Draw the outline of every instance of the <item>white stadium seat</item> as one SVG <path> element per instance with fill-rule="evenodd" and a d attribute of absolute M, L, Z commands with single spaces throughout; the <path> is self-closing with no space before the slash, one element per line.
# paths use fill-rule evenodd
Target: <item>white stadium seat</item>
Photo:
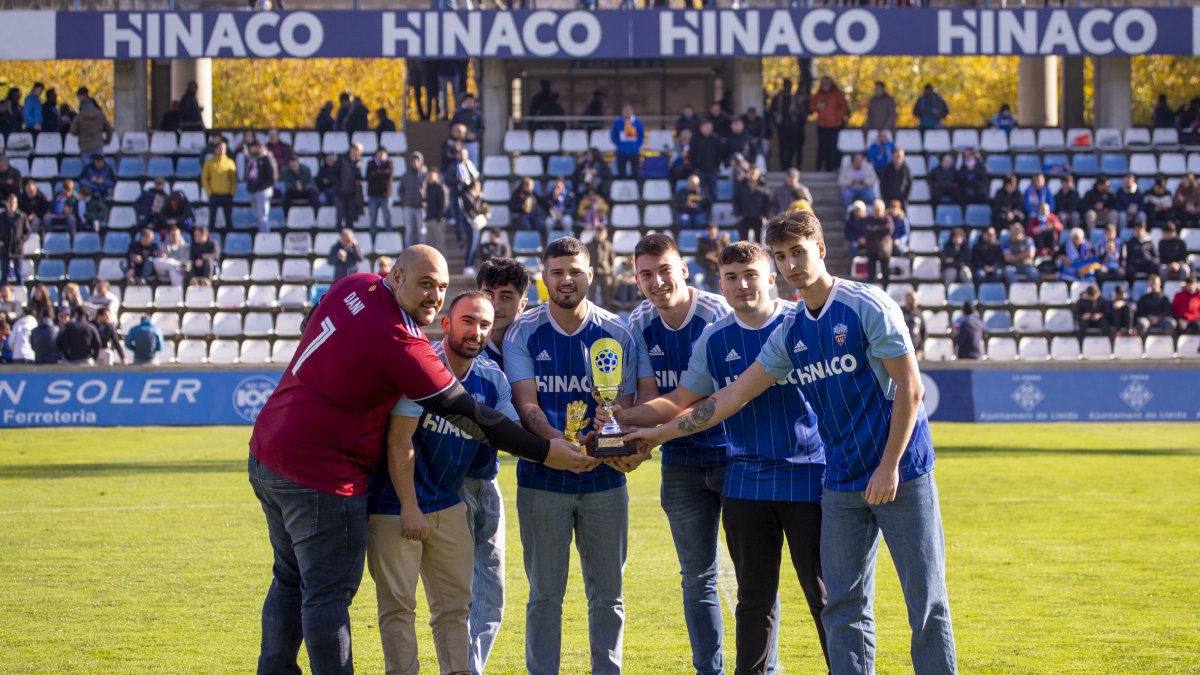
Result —
<path fill-rule="evenodd" d="M 240 353 L 238 342 L 235 340 L 219 340 L 212 341 L 209 347 L 209 351 L 208 362 L 215 364 L 231 364 L 236 363 Z"/>

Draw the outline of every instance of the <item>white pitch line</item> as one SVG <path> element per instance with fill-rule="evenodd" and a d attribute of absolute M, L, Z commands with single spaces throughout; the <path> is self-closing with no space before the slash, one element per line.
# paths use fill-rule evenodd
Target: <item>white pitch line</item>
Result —
<path fill-rule="evenodd" d="M 0 511 L 0 516 L 35 514 L 69 513 L 88 512 L 104 512 L 166 510 L 217 509 L 254 507 L 258 505 L 251 503 L 231 503 L 229 504 L 193 504 L 171 505 L 141 505 L 98 507 L 73 507 Z"/>

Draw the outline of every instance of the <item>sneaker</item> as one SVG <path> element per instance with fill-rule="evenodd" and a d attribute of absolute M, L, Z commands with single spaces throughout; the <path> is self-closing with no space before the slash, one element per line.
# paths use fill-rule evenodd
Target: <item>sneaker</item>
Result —
<path fill-rule="evenodd" d="M 476 273 L 476 268 L 472 266 L 465 266 L 463 272 L 463 274 L 467 276 L 474 276 Z"/>

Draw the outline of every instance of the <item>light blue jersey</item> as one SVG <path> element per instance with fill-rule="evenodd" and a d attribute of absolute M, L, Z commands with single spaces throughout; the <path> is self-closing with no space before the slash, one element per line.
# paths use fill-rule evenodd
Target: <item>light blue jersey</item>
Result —
<path fill-rule="evenodd" d="M 550 314 L 550 303 L 544 303 L 519 317 L 507 331 L 504 342 L 505 371 L 510 382 L 536 379 L 539 406 L 552 426 L 560 431 L 565 429 L 567 403 L 583 400 L 587 405 L 586 417 L 593 420 L 596 403 L 591 393 L 588 350 L 595 341 L 610 337 L 622 345 L 622 394 L 636 394 L 636 382 L 638 375 L 636 346 L 628 327 L 615 315 L 588 302 L 588 316 L 573 334 L 567 334 L 556 324 Z M 625 484 L 624 475 L 605 465 L 581 474 L 549 468 L 541 464 L 520 460 L 517 469 L 518 486 L 561 493 L 582 494 L 617 488 Z"/>
<path fill-rule="evenodd" d="M 695 343 L 706 326 L 732 313 L 723 296 L 691 288 L 690 309 L 680 328 L 675 330 L 667 325 L 654 305 L 648 300 L 643 301 L 630 315 L 629 324 L 638 348 L 639 377 L 654 376 L 660 394 L 667 394 L 677 387 L 682 376 L 687 370 Z M 721 425 L 705 431 L 668 442 L 662 446 L 662 463 L 704 468 L 718 467 L 727 463 L 725 435 Z"/>
<path fill-rule="evenodd" d="M 491 474 L 485 478 L 495 477 L 497 470 L 496 450 L 468 436 L 455 426 L 405 397 L 400 399 L 391 411 L 392 415 L 420 419 L 413 438 L 415 450 L 414 484 L 419 506 L 424 514 L 451 507 L 461 501 L 459 493 L 465 478 L 471 470 Z M 485 356 L 481 355 L 473 361 L 467 376 L 460 381 L 466 391 L 483 404 L 496 409 L 514 421 L 519 419 L 511 401 L 511 390 L 507 380 L 498 366 Z M 396 515 L 400 514 L 400 503 L 386 467 L 368 479 L 370 513 Z M 445 364 L 444 343 L 439 341 L 431 345 Z"/>
<path fill-rule="evenodd" d="M 889 433 L 896 385 L 884 368 L 883 360 L 901 357 L 914 351 L 899 305 L 877 286 L 837 279 L 821 312 L 814 318 L 803 303 L 787 313 L 783 322 L 764 347 L 758 358 L 770 376 L 794 380 L 816 411 L 820 432 L 826 446 L 828 467 L 826 488 L 837 491 L 863 491 L 880 463 Z M 926 412 L 922 403 L 910 441 L 899 463 L 901 481 L 909 481 L 933 470 L 934 452 Z"/>
<path fill-rule="evenodd" d="M 795 385 L 783 379 L 723 422 L 729 459 L 723 490 L 724 497 L 747 500 L 806 502 L 819 502 L 824 471 L 824 454 L 813 411 Z M 742 324 L 733 313 L 706 327 L 695 343 L 687 371 L 678 384 L 697 394 L 707 396 L 730 384 L 753 363 L 763 345 L 793 306 L 791 302 L 777 301 L 775 311 L 761 327 L 756 329 Z"/>

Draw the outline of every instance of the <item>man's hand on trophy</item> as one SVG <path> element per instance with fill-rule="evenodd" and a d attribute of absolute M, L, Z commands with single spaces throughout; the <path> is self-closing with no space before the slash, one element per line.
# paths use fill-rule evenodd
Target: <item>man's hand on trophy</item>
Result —
<path fill-rule="evenodd" d="M 637 442 L 637 452 L 631 455 L 605 458 L 602 461 L 614 469 L 624 473 L 629 473 L 638 468 L 642 463 L 650 458 L 653 447 L 640 442 Z M 626 428 L 626 432 L 634 429 Z"/>
<path fill-rule="evenodd" d="M 551 468 L 566 470 L 576 473 L 580 473 L 592 470 L 601 463 L 597 459 L 587 456 L 580 451 L 580 447 L 563 439 L 555 439 L 550 441 L 550 449 L 545 461 L 545 465 Z"/>
<path fill-rule="evenodd" d="M 619 419 L 622 408 L 619 404 L 614 403 L 612 406 L 612 417 L 610 418 L 607 411 L 604 406 L 597 406 L 594 412 L 594 418 L 593 425 L 594 429 L 599 430 L 613 419 Z"/>

